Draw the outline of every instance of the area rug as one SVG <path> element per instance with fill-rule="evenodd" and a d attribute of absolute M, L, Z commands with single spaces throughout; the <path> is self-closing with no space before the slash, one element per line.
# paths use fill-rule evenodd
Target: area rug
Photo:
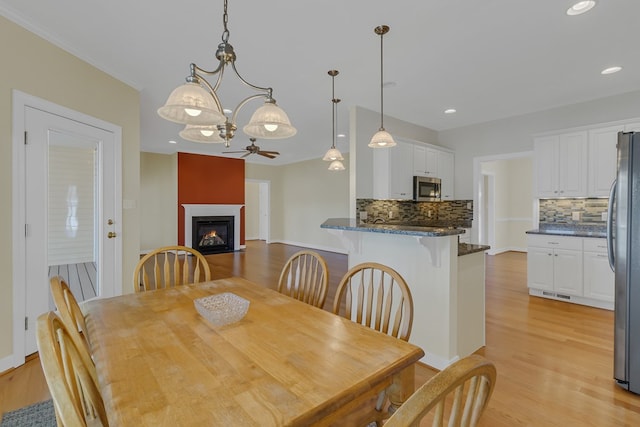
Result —
<path fill-rule="evenodd" d="M 47 400 L 12 411 L 4 413 L 0 425 L 0 427 L 56 427 L 56 421 L 55 412 L 52 400 Z"/>

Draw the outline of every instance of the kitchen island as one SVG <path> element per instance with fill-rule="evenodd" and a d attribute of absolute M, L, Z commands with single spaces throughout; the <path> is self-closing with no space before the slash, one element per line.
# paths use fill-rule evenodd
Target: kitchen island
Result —
<path fill-rule="evenodd" d="M 347 251 L 349 268 L 364 262 L 377 262 L 393 268 L 405 279 L 411 290 L 414 306 L 413 327 L 409 341 L 421 347 L 425 352 L 422 362 L 441 370 L 457 360 L 474 352 L 485 344 L 485 320 L 484 251 L 490 247 L 479 245 L 458 245 L 458 236 L 465 231 L 454 227 L 424 227 L 411 225 L 407 226 L 396 224 L 366 224 L 350 218 L 333 218 L 324 222 L 321 227 L 338 237 Z"/>

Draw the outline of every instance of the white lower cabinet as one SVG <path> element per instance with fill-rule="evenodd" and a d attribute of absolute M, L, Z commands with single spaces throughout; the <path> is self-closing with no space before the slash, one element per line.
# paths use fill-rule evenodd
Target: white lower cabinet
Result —
<path fill-rule="evenodd" d="M 528 286 L 538 289 L 555 292 L 562 295 L 582 295 L 582 238 L 540 235 L 530 235 L 528 241 L 529 245 L 528 258 Z"/>
<path fill-rule="evenodd" d="M 613 303 L 614 301 L 614 283 L 615 281 L 614 274 L 610 267 L 607 252 L 606 239 L 586 238 L 584 240 L 584 297 L 592 298 Z"/>
<path fill-rule="evenodd" d="M 533 295 L 609 309 L 613 309 L 613 297 L 614 279 L 608 264 L 605 239 L 558 236 L 539 234 L 528 234 L 527 275 L 529 293 Z"/>

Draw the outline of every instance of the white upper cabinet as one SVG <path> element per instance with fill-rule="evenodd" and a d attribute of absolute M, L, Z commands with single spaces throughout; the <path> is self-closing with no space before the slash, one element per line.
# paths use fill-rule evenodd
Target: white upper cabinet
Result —
<path fill-rule="evenodd" d="M 441 200 L 454 200 L 454 152 L 441 150 L 428 145 L 397 141 L 396 147 L 374 149 L 373 162 L 373 199 L 413 199 L 413 176 L 425 176 L 441 178 Z"/>
<path fill-rule="evenodd" d="M 441 200 L 454 200 L 454 153 L 443 151 L 438 151 L 437 156 L 438 174 L 441 181 Z"/>
<path fill-rule="evenodd" d="M 588 184 L 588 197 L 607 197 L 616 174 L 617 160 L 617 148 L 616 150 L 618 132 L 623 130 L 624 126 L 620 125 L 597 129 L 589 130 L 589 161 Z"/>
<path fill-rule="evenodd" d="M 396 147 L 384 148 L 375 148 L 373 154 L 373 195 L 374 199 L 412 199 L 413 195 L 412 171 L 413 145 L 401 142 L 397 142 Z"/>
<path fill-rule="evenodd" d="M 574 197 L 583 197 L 587 195 L 587 131 L 579 131 L 534 139 L 534 153 L 537 188 L 537 196 L 541 198 Z"/>
<path fill-rule="evenodd" d="M 413 145 L 413 173 L 415 176 L 434 177 L 440 178 L 438 168 L 438 152 L 440 151 L 421 145 Z"/>

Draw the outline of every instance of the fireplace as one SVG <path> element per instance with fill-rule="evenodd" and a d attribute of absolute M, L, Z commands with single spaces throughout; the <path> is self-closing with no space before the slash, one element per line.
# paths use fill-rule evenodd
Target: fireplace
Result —
<path fill-rule="evenodd" d="M 197 250 L 203 254 L 210 254 L 228 252 L 234 251 L 234 216 L 192 216 L 192 232 L 191 247 Z"/>

